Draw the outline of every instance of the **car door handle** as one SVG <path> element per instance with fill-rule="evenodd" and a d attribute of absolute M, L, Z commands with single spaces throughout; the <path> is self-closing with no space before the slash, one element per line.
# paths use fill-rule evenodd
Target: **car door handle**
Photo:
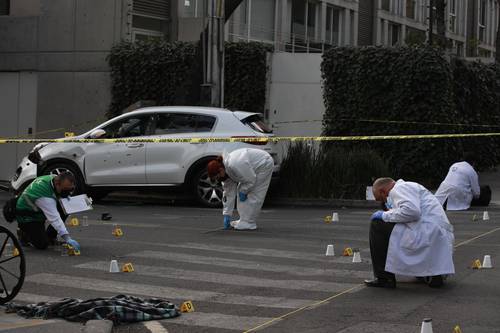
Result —
<path fill-rule="evenodd" d="M 142 143 L 131 143 L 127 144 L 127 147 L 130 148 L 139 148 L 144 146 L 144 144 Z"/>

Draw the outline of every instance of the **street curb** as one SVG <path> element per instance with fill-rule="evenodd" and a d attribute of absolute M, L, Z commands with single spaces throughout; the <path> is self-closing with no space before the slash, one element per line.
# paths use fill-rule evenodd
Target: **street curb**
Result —
<path fill-rule="evenodd" d="M 85 333 L 111 333 L 113 328 L 113 322 L 109 320 L 91 320 L 87 321 L 83 331 Z"/>

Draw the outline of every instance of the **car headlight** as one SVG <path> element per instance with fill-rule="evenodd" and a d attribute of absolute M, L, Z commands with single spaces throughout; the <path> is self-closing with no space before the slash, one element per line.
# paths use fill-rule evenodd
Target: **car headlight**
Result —
<path fill-rule="evenodd" d="M 48 145 L 50 143 L 40 143 L 35 146 L 28 155 L 28 159 L 33 163 L 35 164 L 39 164 L 41 160 L 41 156 L 39 152 L 39 150 Z"/>

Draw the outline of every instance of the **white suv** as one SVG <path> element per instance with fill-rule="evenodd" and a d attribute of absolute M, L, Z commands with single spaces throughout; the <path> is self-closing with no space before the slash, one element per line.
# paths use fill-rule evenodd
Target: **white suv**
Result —
<path fill-rule="evenodd" d="M 21 162 L 11 182 L 14 191 L 21 191 L 37 176 L 47 174 L 57 174 L 64 171 L 72 172 L 77 178 L 76 193 L 86 192 L 95 198 L 99 198 L 116 189 L 125 188 L 180 186 L 184 185 L 203 205 L 215 207 L 220 205 L 222 197 L 221 185 L 210 181 L 206 172 L 207 162 L 215 156 L 243 147 L 253 147 L 268 151 L 275 160 L 275 172 L 279 169 L 275 144 L 270 142 L 236 143 L 221 142 L 197 143 L 149 143 L 132 142 L 128 143 L 43 143 L 36 146 Z M 258 137 L 273 136 L 272 132 L 263 121 L 260 114 L 215 108 L 195 107 L 148 107 L 118 116 L 75 138 L 163 138 Z"/>

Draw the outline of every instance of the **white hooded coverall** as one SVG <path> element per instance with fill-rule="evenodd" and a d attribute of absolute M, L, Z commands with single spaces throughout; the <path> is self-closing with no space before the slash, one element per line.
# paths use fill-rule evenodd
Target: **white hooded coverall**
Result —
<path fill-rule="evenodd" d="M 232 216 L 235 204 L 235 200 L 237 200 L 237 209 L 240 219 L 230 224 L 236 229 L 242 230 L 247 229 L 253 230 L 257 228 L 256 221 L 262 206 L 272 177 L 274 162 L 270 154 L 263 150 L 247 148 L 243 148 L 231 152 L 223 157 L 223 162 L 226 174 L 229 178 L 223 182 L 223 215 L 227 215 Z M 243 203 L 239 199 L 239 192 L 247 193 L 247 198 Z"/>
<path fill-rule="evenodd" d="M 442 206 L 433 194 L 420 184 L 398 180 L 389 194 L 388 202 L 392 201 L 393 208 L 383 213 L 383 220 L 387 223 L 396 223 L 390 237 L 385 270 L 394 274 L 419 277 L 454 274 L 453 253 L 453 246 L 454 240 L 453 227 L 450 223 Z"/>
<path fill-rule="evenodd" d="M 473 197 L 479 197 L 480 193 L 480 189 L 477 172 L 474 169 L 469 163 L 464 161 L 462 162 L 457 162 L 451 166 L 446 177 L 439 187 L 435 194 L 436 197 L 443 206 L 446 201 L 446 210 L 465 210 L 469 209 Z"/>

